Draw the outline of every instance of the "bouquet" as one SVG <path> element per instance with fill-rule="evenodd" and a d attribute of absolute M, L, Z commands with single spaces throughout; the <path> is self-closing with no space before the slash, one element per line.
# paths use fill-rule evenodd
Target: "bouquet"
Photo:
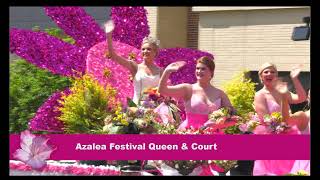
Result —
<path fill-rule="evenodd" d="M 260 125 L 260 122 L 258 116 L 252 112 L 248 112 L 250 113 L 243 115 L 236 124 L 236 125 L 232 127 L 225 130 L 227 133 L 228 134 L 253 134 L 254 129 L 259 125 Z"/>
<path fill-rule="evenodd" d="M 165 134 L 174 134 L 176 126 L 180 122 L 180 118 L 179 113 L 180 109 L 175 105 L 176 101 L 170 98 L 166 98 L 162 96 L 158 93 L 156 88 L 149 88 L 143 92 L 143 95 L 137 105 L 132 100 L 128 98 L 127 101 L 128 103 L 126 107 L 122 107 L 118 105 L 114 113 L 106 117 L 105 122 L 104 131 L 110 134 L 152 134 L 156 133 Z"/>
<path fill-rule="evenodd" d="M 209 119 L 204 125 L 201 129 L 202 132 L 200 133 L 205 134 L 223 134 L 227 132 L 229 133 L 227 134 L 236 134 L 236 132 L 232 133 L 228 131 L 225 131 L 231 128 L 234 128 L 237 123 L 237 122 L 241 121 L 242 118 L 239 116 L 233 114 L 230 109 L 223 107 L 225 108 L 221 108 L 209 114 Z"/>
<path fill-rule="evenodd" d="M 207 164 L 207 161 L 203 160 L 160 160 L 158 161 L 153 161 L 153 165 L 158 168 L 160 172 L 164 175 L 199 175 L 202 171 L 202 166 L 203 164 Z"/>
<path fill-rule="evenodd" d="M 262 123 L 255 128 L 253 132 L 256 134 L 289 134 L 287 133 L 294 134 L 299 134 L 299 132 L 296 127 L 292 127 L 290 126 L 284 121 L 280 112 L 274 112 L 270 114 L 272 115 L 265 115 L 263 119 L 263 123 Z"/>
<path fill-rule="evenodd" d="M 109 134 L 148 134 L 156 133 L 156 129 L 154 127 L 158 118 L 159 118 L 158 115 L 151 110 L 143 107 L 128 107 L 123 109 L 123 108 L 119 106 L 115 112 L 114 115 L 108 116 L 105 120 L 105 125 L 103 129 L 103 130 Z"/>
<path fill-rule="evenodd" d="M 145 107 L 150 108 L 155 110 L 153 111 L 159 115 L 160 119 L 159 123 L 161 123 L 168 124 L 168 123 L 176 125 L 176 126 L 180 124 L 181 120 L 180 114 L 181 110 L 179 109 L 177 105 L 177 101 L 170 97 L 165 97 L 158 93 L 157 88 L 150 88 L 146 90 L 145 90 L 142 97 L 140 102 L 142 102 L 142 106 Z"/>
<path fill-rule="evenodd" d="M 237 165 L 237 161 L 229 160 L 167 160 L 163 161 L 160 161 L 162 164 L 158 166 L 162 172 L 168 175 L 198 175 L 203 174 L 201 175 L 210 175 L 205 173 L 210 169 L 211 169 L 217 172 L 224 173 L 228 172 L 229 170 Z M 208 122 L 209 126 L 205 126 L 201 128 L 190 128 L 178 130 L 175 130 L 174 134 L 217 134 L 216 133 L 215 123 Z M 227 123 L 231 121 L 233 125 L 241 117 L 224 114 L 224 112 L 227 112 L 226 109 L 221 109 L 211 114 L 211 119 L 208 121 L 214 121 L 220 118 L 225 118 L 219 122 L 220 124 Z M 231 119 L 225 119 L 226 117 Z M 209 170 L 209 173 L 213 173 Z M 223 126 L 226 127 L 228 126 Z"/>
<path fill-rule="evenodd" d="M 236 166 L 237 166 L 237 160 L 212 160 L 210 161 L 209 159 L 209 164 L 211 164 L 213 169 L 218 172 L 222 173 L 226 173 Z"/>

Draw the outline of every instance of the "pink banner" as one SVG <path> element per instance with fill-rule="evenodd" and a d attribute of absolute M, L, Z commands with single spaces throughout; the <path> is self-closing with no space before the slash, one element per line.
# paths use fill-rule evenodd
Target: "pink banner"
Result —
<path fill-rule="evenodd" d="M 310 135 L 100 135 L 78 134 L 67 135 L 59 134 L 51 134 L 49 135 L 40 135 L 49 139 L 47 144 L 55 148 L 50 157 L 51 160 L 141 160 L 310 160 Z M 18 149 L 20 149 L 20 135 L 10 135 L 10 159 L 14 159 L 12 154 Z"/>

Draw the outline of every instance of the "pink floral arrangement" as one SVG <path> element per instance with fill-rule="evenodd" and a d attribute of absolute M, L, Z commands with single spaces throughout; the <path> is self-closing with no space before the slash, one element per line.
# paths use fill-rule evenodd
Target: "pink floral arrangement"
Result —
<path fill-rule="evenodd" d="M 29 172 L 33 174 L 40 175 L 46 174 L 53 175 L 51 174 L 60 175 L 80 175 L 85 176 L 89 175 L 106 176 L 117 176 L 121 174 L 120 169 L 114 166 L 99 166 L 87 165 L 67 164 L 63 164 L 55 162 L 56 163 L 47 163 L 47 165 L 41 170 L 42 171 L 33 169 L 32 167 L 20 161 L 18 161 L 10 160 L 9 166 L 10 168 L 10 174 L 14 176 L 14 171 L 25 172 Z"/>
<path fill-rule="evenodd" d="M 233 115 L 230 109 L 226 108 L 221 108 L 209 114 L 209 120 L 203 125 L 205 126 L 201 128 L 203 134 L 228 134 L 224 131 L 228 128 L 236 125 L 241 119 L 241 117 L 236 115 Z"/>
<path fill-rule="evenodd" d="M 274 112 L 270 114 L 272 115 L 265 115 L 263 119 L 263 122 L 254 129 L 253 132 L 255 134 L 300 134 L 300 132 L 297 128 L 296 126 L 290 126 L 284 121 L 280 112 Z"/>

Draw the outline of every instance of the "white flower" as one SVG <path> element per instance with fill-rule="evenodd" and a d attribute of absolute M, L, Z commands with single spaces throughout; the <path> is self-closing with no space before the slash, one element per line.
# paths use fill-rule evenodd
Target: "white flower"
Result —
<path fill-rule="evenodd" d="M 265 123 L 271 123 L 272 121 L 273 120 L 269 117 L 265 117 L 264 120 Z"/>

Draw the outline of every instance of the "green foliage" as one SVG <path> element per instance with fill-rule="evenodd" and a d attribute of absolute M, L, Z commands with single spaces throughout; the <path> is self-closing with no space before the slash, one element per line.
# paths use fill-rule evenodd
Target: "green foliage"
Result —
<path fill-rule="evenodd" d="M 51 27 L 53 28 L 45 28 L 44 31 L 48 34 L 52 36 L 56 37 L 68 43 L 73 44 L 75 43 L 75 40 L 71 37 L 67 35 L 59 28 Z M 39 26 L 35 26 L 34 28 L 33 26 L 33 31 L 40 31 L 40 27 Z"/>
<path fill-rule="evenodd" d="M 27 62 L 23 59 L 11 59 L 10 62 L 10 69 L 9 112 L 9 133 L 18 133 L 26 129 L 29 120 L 34 117 L 37 110 L 54 91 L 60 90 L 70 85 L 71 83 L 69 79 L 65 77 L 54 75 L 47 71 L 39 68 Z M 62 30 L 58 28 L 46 28 L 44 31 L 51 35 L 61 39 L 66 42 L 73 44 L 75 41 L 70 37 L 64 34 Z M 35 26 L 32 31 L 40 31 L 40 26 Z"/>
<path fill-rule="evenodd" d="M 227 134 L 241 134 L 241 132 L 238 126 L 236 125 L 232 126 L 230 126 L 224 129 L 224 133 Z"/>
<path fill-rule="evenodd" d="M 10 76 L 9 99 L 9 133 L 18 133 L 26 129 L 27 129 L 27 124 L 30 119 L 33 118 L 37 110 L 45 101 L 50 95 L 56 91 L 61 89 L 72 84 L 68 78 L 54 75 L 47 71 L 39 68 L 29 63 L 22 59 L 18 59 L 10 63 Z"/>
<path fill-rule="evenodd" d="M 103 87 L 89 75 L 84 75 L 83 77 L 75 79 L 71 88 L 72 95 L 62 97 L 63 101 L 60 103 L 64 106 L 60 108 L 61 112 L 60 120 L 63 121 L 65 126 L 64 129 L 66 133 L 88 133 L 99 134 L 103 133 L 103 127 L 105 124 L 105 118 L 109 115 L 113 113 L 108 111 L 109 108 L 115 106 L 115 100 L 116 90 L 108 85 L 106 88 Z"/>
<path fill-rule="evenodd" d="M 238 115 L 243 116 L 247 113 L 249 112 L 253 112 L 254 110 L 252 105 L 253 103 L 255 92 L 255 83 L 251 81 L 251 79 L 246 77 L 247 72 L 249 71 L 243 71 L 235 76 L 233 79 L 227 82 L 223 85 L 223 89 L 228 96 L 232 104 L 237 111 Z"/>

